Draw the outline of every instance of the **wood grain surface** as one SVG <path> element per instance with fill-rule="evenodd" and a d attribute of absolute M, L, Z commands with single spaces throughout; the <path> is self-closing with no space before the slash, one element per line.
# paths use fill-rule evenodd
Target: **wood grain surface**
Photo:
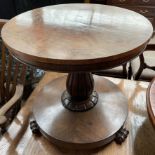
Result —
<path fill-rule="evenodd" d="M 150 121 L 151 120 L 154 127 L 155 127 L 155 77 L 150 84 L 148 89 L 147 92 L 147 102 L 148 112 L 150 117 Z"/>
<path fill-rule="evenodd" d="M 128 103 L 127 99 L 119 88 L 110 81 L 103 77 L 94 75 L 94 79 L 95 83 L 94 85 L 94 89 L 97 93 L 98 99 L 97 103 L 92 109 L 81 112 L 74 112 L 65 108 L 62 103 L 61 97 L 62 93 L 66 90 L 66 85 L 65 83 L 67 76 L 65 76 L 56 79 L 44 86 L 44 88 L 38 93 L 34 102 L 33 109 L 33 115 L 35 119 L 41 130 L 41 133 L 53 143 L 60 147 L 72 149 L 92 149 L 100 147 L 105 145 L 115 139 L 115 135 L 121 128 L 124 124 L 127 118 L 128 112 Z M 76 104 L 84 105 L 81 102 L 89 102 L 90 98 L 87 99 L 80 102 L 75 100 L 70 100 Z"/>
<path fill-rule="evenodd" d="M 128 103 L 129 109 L 129 113 L 127 122 L 126 126 L 130 132 L 128 137 L 122 145 L 118 145 L 114 142 L 104 148 L 92 151 L 80 152 L 81 151 L 70 152 L 66 150 L 62 150 L 56 147 L 50 143 L 43 137 L 37 137 L 33 136 L 29 127 L 29 121 L 31 118 L 32 110 L 32 105 L 36 95 L 43 86 L 53 79 L 61 76 L 63 74 L 51 73 L 46 73 L 45 77 L 44 77 L 30 97 L 26 102 L 7 132 L 0 141 L 0 153 L 3 155 L 62 155 L 155 155 L 155 133 L 147 114 L 146 103 L 146 90 L 149 83 L 145 82 L 139 82 L 109 78 L 108 79 L 112 80 L 116 84 L 117 84 L 127 97 L 129 101 Z"/>
<path fill-rule="evenodd" d="M 133 58 L 142 52 L 153 33 L 153 29 L 151 23 L 144 16 L 132 11 L 118 7 L 94 4 L 64 4 L 45 7 L 26 12 L 10 20 L 4 27 L 2 31 L 2 38 L 6 45 L 14 56 L 25 62 L 45 69 L 63 72 L 76 71 L 92 71 L 110 68 L 121 64 Z"/>

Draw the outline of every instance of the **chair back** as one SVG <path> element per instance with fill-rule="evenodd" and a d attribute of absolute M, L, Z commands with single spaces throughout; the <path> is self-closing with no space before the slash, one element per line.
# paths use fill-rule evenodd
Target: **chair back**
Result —
<path fill-rule="evenodd" d="M 14 94 L 16 89 L 16 85 L 19 83 L 21 83 L 23 86 L 25 82 L 26 69 L 26 65 L 21 63 L 17 60 L 10 54 L 9 53 L 2 41 L 1 42 L 0 50 L 1 54 L 0 72 L 0 105 L 2 105 L 6 103 Z M 8 20 L 0 20 L 0 33 L 3 26 L 7 21 Z"/>

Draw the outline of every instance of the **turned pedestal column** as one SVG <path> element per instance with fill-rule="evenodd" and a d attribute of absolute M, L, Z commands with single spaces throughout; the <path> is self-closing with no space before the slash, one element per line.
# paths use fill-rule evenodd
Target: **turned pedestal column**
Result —
<path fill-rule="evenodd" d="M 96 91 L 94 91 L 94 81 L 93 77 L 91 73 L 84 73 L 78 72 L 76 73 L 70 73 L 67 78 L 66 84 L 66 88 L 67 88 L 62 95 L 62 102 L 64 106 L 65 107 L 70 110 L 73 111 L 80 111 L 78 112 L 86 111 L 92 108 L 96 105 L 98 100 L 98 96 Z"/>

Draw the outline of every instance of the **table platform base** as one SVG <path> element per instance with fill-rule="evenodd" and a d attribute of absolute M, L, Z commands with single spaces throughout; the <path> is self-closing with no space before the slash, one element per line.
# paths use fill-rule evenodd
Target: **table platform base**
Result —
<path fill-rule="evenodd" d="M 122 141 L 127 137 L 128 131 L 122 128 L 126 120 L 128 112 L 128 106 L 126 97 L 122 93 L 117 86 L 110 81 L 102 77 L 94 76 L 95 84 L 94 91 L 98 92 L 98 103 L 91 109 L 87 111 L 83 112 L 74 112 L 69 110 L 65 108 L 61 102 L 61 97 L 66 88 L 65 83 L 67 76 L 53 80 L 49 84 L 45 85 L 43 89 L 39 92 L 34 102 L 33 111 L 34 118 L 36 122 L 32 122 L 31 125 L 32 130 L 38 126 L 41 133 L 49 140 L 53 143 L 60 147 L 63 147 L 71 149 L 92 149 L 103 146 L 115 139 L 118 143 Z"/>

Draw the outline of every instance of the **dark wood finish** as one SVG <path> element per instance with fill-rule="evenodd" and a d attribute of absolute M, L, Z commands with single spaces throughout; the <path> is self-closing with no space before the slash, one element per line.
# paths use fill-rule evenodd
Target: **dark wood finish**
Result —
<path fill-rule="evenodd" d="M 9 21 L 5 19 L 0 19 L 0 32 L 1 32 L 1 30 L 4 25 L 5 24 L 7 24 L 5 23 Z M 1 34 L 1 33 L 0 33 L 0 34 Z"/>
<path fill-rule="evenodd" d="M 91 3 L 102 4 L 106 4 L 106 0 L 86 0 L 83 2 L 87 3 Z"/>
<path fill-rule="evenodd" d="M 138 80 L 140 77 L 144 69 L 148 67 L 147 66 L 145 62 L 144 61 L 144 56 L 142 53 L 139 57 L 140 65 L 138 70 L 134 77 L 135 80 Z"/>
<path fill-rule="evenodd" d="M 134 7 L 136 6 L 132 7 L 134 6 L 123 6 L 123 8 L 126 8 L 132 10 L 141 14 L 147 17 L 150 17 L 151 19 L 151 16 L 154 20 L 153 16 L 155 16 L 155 8 L 154 8 L 150 6 L 151 7 L 139 6 Z"/>
<path fill-rule="evenodd" d="M 51 6 L 34 10 L 20 15 L 14 18 L 3 28 L 2 35 L 3 40 L 14 56 L 23 61 L 30 64 L 49 70 L 64 72 L 87 71 L 93 71 L 111 68 L 126 62 L 139 54 L 144 49 L 152 34 L 152 26 L 143 16 L 125 9 L 119 8 L 112 6 L 81 4 L 65 4 L 63 5 Z M 76 17 L 78 13 L 81 17 Z M 57 18 L 55 18 L 55 14 L 57 14 Z M 101 17 L 105 15 L 105 19 Z M 96 14 L 93 12 L 99 12 Z M 126 22 L 127 18 L 129 22 Z"/>
<path fill-rule="evenodd" d="M 155 5 L 155 1 L 153 0 L 134 0 L 134 3 L 140 5 L 138 4 L 143 5 Z"/>
<path fill-rule="evenodd" d="M 67 76 L 59 78 L 49 83 L 39 92 L 34 104 L 33 110 L 35 119 L 37 123 L 40 128 L 41 133 L 46 137 L 52 142 L 59 146 L 64 147 L 70 149 L 90 149 L 99 147 L 104 145 L 112 141 L 116 137 L 115 133 L 120 130 L 120 129 L 125 122 L 127 115 L 128 111 L 127 100 L 123 93 L 117 88 L 117 86 L 108 80 L 102 77 L 94 76 L 95 84 L 94 90 L 98 91 L 98 102 L 94 108 L 86 112 L 73 112 L 69 110 L 65 110 L 61 102 L 60 97 L 62 93 L 65 88 L 65 83 Z"/>
<path fill-rule="evenodd" d="M 98 98 L 97 92 L 94 91 L 94 81 L 93 77 L 91 73 L 70 73 L 68 76 L 66 83 L 66 87 L 67 89 L 62 95 L 62 102 L 64 106 L 65 107 L 73 111 L 86 111 L 92 108 L 97 104 Z"/>
<path fill-rule="evenodd" d="M 68 76 L 66 84 L 66 87 L 68 92 L 71 96 L 71 99 L 76 101 L 80 100 L 79 101 L 87 100 L 90 96 L 92 93 L 94 89 L 94 81 L 93 77 L 91 73 L 70 73 Z"/>
<path fill-rule="evenodd" d="M 129 133 L 129 131 L 125 128 L 121 128 L 116 134 L 115 141 L 117 142 L 115 143 L 122 144 L 122 142 L 124 142 L 127 137 Z"/>
<path fill-rule="evenodd" d="M 32 121 L 30 121 L 30 128 L 33 134 L 39 135 L 40 133 L 39 127 L 36 121 L 34 120 Z"/>
<path fill-rule="evenodd" d="M 120 7 L 126 8 L 137 12 L 143 15 L 149 19 L 153 25 L 154 29 L 155 27 L 155 21 L 154 23 L 155 17 L 155 1 L 153 0 L 107 0 L 106 3 L 106 4 L 119 6 Z"/>
<path fill-rule="evenodd" d="M 150 118 L 151 121 L 155 129 L 155 79 L 153 79 L 148 88 L 147 93 L 147 107 Z"/>
<path fill-rule="evenodd" d="M 151 5 L 155 5 L 155 1 L 153 0 L 107 0 L 108 5 L 109 3 L 112 4 L 117 4 L 130 5 L 135 5 L 133 6 L 138 5 L 146 5 L 144 6 Z"/>
<path fill-rule="evenodd" d="M 79 112 L 83 112 L 89 110 L 95 106 L 97 104 L 98 100 L 98 95 L 96 91 L 93 91 L 91 95 L 89 96 L 90 97 L 84 100 L 77 100 L 77 101 L 72 99 L 72 96 L 66 91 L 64 91 L 61 98 L 62 103 L 64 106 L 66 108 L 72 111 Z"/>
<path fill-rule="evenodd" d="M 132 1 L 134 0 L 107 0 L 107 4 L 132 4 Z"/>

